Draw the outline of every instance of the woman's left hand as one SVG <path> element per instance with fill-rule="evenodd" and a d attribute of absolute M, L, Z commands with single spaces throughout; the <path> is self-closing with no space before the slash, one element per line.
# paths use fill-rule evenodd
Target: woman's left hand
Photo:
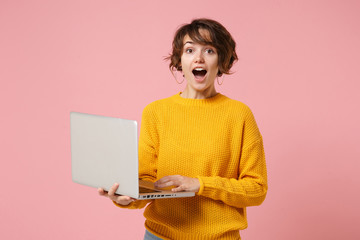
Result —
<path fill-rule="evenodd" d="M 172 186 L 176 186 L 171 190 L 174 192 L 187 191 L 198 192 L 200 188 L 200 183 L 198 179 L 199 178 L 194 178 L 178 175 L 169 175 L 171 176 L 167 176 L 160 179 L 154 183 L 155 187 L 159 188 L 163 188 Z"/>

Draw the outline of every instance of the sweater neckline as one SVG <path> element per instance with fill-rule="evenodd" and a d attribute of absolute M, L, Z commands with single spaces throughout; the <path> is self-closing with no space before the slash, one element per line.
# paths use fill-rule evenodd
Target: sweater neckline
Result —
<path fill-rule="evenodd" d="M 209 98 L 203 99 L 202 99 L 183 98 L 180 94 L 183 92 L 180 92 L 171 97 L 175 102 L 186 105 L 199 106 L 205 106 L 214 105 L 219 103 L 222 102 L 228 98 L 220 93 L 218 93 L 214 96 Z"/>

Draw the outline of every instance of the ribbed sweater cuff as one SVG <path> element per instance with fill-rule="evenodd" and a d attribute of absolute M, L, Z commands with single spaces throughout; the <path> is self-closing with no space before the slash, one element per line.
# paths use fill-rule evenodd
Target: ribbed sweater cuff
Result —
<path fill-rule="evenodd" d="M 198 192 L 197 195 L 201 195 L 203 192 L 204 188 L 204 184 L 201 177 L 199 176 L 197 176 L 198 181 L 199 179 L 200 187 Z"/>
<path fill-rule="evenodd" d="M 209 177 L 197 177 L 199 180 L 200 184 L 200 188 L 198 193 L 197 193 L 198 195 L 209 196 L 213 191 L 211 190 L 214 185 L 214 181 L 213 178 Z"/>

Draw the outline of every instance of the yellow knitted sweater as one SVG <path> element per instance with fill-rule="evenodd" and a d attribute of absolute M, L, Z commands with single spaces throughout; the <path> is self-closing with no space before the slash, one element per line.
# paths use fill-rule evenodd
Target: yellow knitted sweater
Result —
<path fill-rule="evenodd" d="M 247 228 L 246 207 L 261 204 L 265 198 L 267 190 L 267 179 L 265 159 L 262 138 L 252 113 L 246 105 L 218 93 L 215 97 L 204 99 L 186 99 L 177 94 L 171 97 L 153 102 L 145 108 L 142 117 L 139 145 L 139 178 L 154 181 L 168 175 L 180 175 L 199 178 L 201 187 L 195 197 L 185 198 L 146 200 L 138 200 L 125 207 L 130 208 L 142 208 L 147 205 L 144 214 L 146 219 L 145 226 L 152 233 L 164 239 L 240 239 L 239 230 Z"/>

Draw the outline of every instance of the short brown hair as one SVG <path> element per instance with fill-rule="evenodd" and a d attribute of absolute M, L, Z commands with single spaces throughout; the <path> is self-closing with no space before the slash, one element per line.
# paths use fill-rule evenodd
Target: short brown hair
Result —
<path fill-rule="evenodd" d="M 238 58 L 235 50 L 236 44 L 231 35 L 226 29 L 225 27 L 218 22 L 214 20 L 203 18 L 199 19 L 195 19 L 189 24 L 184 24 L 176 31 L 172 45 L 172 53 L 165 59 L 170 60 L 169 67 L 171 71 L 176 70 L 182 70 L 181 65 L 181 58 L 183 50 L 183 39 L 187 34 L 194 42 L 214 46 L 218 54 L 218 69 L 219 67 L 218 77 L 225 73 L 226 74 L 230 74 L 230 70 L 233 64 Z M 206 39 L 199 31 L 200 29 L 208 31 L 210 39 Z"/>

